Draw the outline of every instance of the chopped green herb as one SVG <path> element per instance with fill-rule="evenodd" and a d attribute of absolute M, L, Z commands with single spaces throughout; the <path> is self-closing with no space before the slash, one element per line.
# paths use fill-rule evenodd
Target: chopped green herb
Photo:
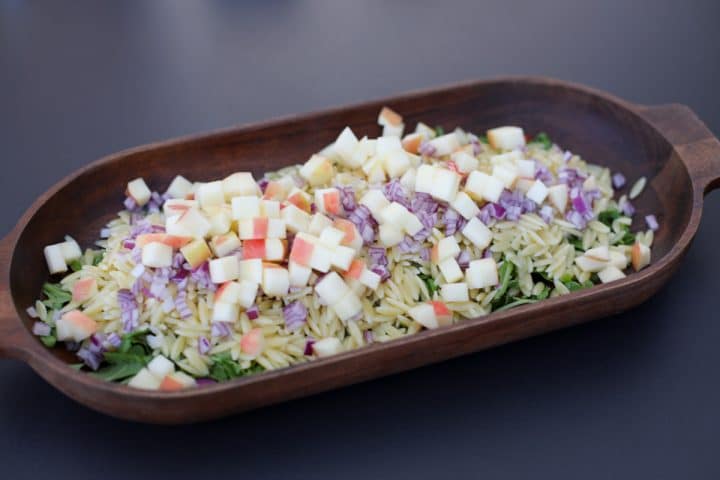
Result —
<path fill-rule="evenodd" d="M 514 268 L 514 264 L 506 258 L 502 263 L 498 270 L 499 284 L 492 303 L 494 311 L 512 301 L 513 293 L 517 289 L 518 285 L 517 279 L 513 278 Z"/>
<path fill-rule="evenodd" d="M 542 145 L 542 146 L 545 150 L 549 150 L 552 146 L 552 142 L 549 137 L 545 132 L 540 132 L 529 142 L 532 143 L 538 143 Z"/>
<path fill-rule="evenodd" d="M 104 253 L 101 251 L 99 251 L 94 253 L 92 261 L 92 266 L 96 266 L 102 261 L 104 257 Z"/>
<path fill-rule="evenodd" d="M 538 300 L 531 298 L 525 298 L 523 299 L 518 299 L 510 302 L 494 310 L 497 311 L 503 311 L 508 310 L 515 307 L 527 304 L 531 304 L 537 302 Z"/>
<path fill-rule="evenodd" d="M 489 142 L 487 136 L 488 135 L 480 135 L 478 137 L 481 143 L 488 144 L 489 144 Z"/>
<path fill-rule="evenodd" d="M 121 381 L 133 377 L 146 365 L 138 362 L 131 362 L 129 363 L 122 363 L 110 364 L 90 374 L 96 377 L 108 381 Z"/>
<path fill-rule="evenodd" d="M 435 127 L 435 130 L 436 136 L 441 136 L 445 134 L 443 127 L 438 125 L 438 126 Z"/>
<path fill-rule="evenodd" d="M 210 357 L 213 363 L 210 369 L 209 377 L 220 382 L 228 381 L 234 378 L 240 377 L 264 371 L 264 368 L 260 364 L 255 364 L 248 368 L 243 369 L 238 362 L 233 360 L 229 352 L 224 352 Z"/>
<path fill-rule="evenodd" d="M 54 347 L 56 345 L 57 341 L 56 337 L 53 335 L 47 335 L 49 336 L 44 336 L 40 337 L 41 342 L 47 347 L 50 348 Z"/>
<path fill-rule="evenodd" d="M 622 214 L 616 209 L 608 209 L 598 214 L 598 220 L 602 223 L 609 227 L 611 227 L 614 220 L 618 219 Z"/>
<path fill-rule="evenodd" d="M 120 353 L 127 353 L 137 346 L 143 349 L 144 353 L 149 353 L 153 350 L 147 345 L 146 340 L 147 330 L 136 330 L 136 331 L 128 333 L 122 336 L 121 343 L 117 350 Z"/>
<path fill-rule="evenodd" d="M 82 269 L 82 264 L 79 260 L 75 259 L 77 260 L 72 260 L 69 264 L 70 267 L 73 272 L 76 272 Z"/>
<path fill-rule="evenodd" d="M 420 272 L 418 276 L 425 284 L 428 290 L 430 297 L 434 296 L 433 295 L 439 288 L 434 278 L 430 275 Z"/>
<path fill-rule="evenodd" d="M 584 252 L 585 251 L 583 247 L 583 242 L 581 238 L 573 235 L 569 235 L 567 239 L 570 244 L 574 246 L 575 250 L 582 252 Z"/>
<path fill-rule="evenodd" d="M 560 281 L 564 283 L 569 282 L 573 279 L 573 274 L 568 272 L 568 273 L 563 274 L 560 278 Z"/>
<path fill-rule="evenodd" d="M 542 291 L 540 292 L 536 295 L 533 297 L 537 300 L 543 300 L 549 297 L 551 290 L 551 288 L 546 285 L 545 285 Z"/>
<path fill-rule="evenodd" d="M 42 292 L 46 295 L 47 299 L 43 301 L 46 307 L 55 310 L 59 310 L 71 300 L 72 296 L 70 292 L 64 289 L 58 284 L 45 283 L 42 288 Z"/>
<path fill-rule="evenodd" d="M 623 245 L 633 245 L 635 242 L 635 234 L 631 233 L 628 229 L 623 236 L 619 239 L 617 243 Z"/>
<path fill-rule="evenodd" d="M 574 291 L 580 290 L 584 288 L 583 285 L 576 281 L 570 281 L 568 282 L 563 282 L 563 284 L 567 287 L 569 291 L 573 292 Z"/>

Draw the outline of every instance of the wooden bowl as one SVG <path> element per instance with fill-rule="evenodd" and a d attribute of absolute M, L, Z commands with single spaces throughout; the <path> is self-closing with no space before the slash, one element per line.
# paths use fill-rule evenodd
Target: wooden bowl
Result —
<path fill-rule="evenodd" d="M 236 128 L 139 147 L 100 159 L 59 182 L 30 207 L 10 234 L 0 242 L 0 355 L 22 360 L 58 389 L 82 404 L 110 415 L 144 422 L 172 424 L 201 421 L 320 392 L 421 366 L 626 310 L 653 295 L 675 271 L 696 232 L 701 215 L 704 194 L 720 184 L 720 144 L 692 111 L 683 105 L 639 106 L 586 87 L 540 78 L 504 78 L 421 91 L 357 105 Z M 147 392 L 99 380 L 69 367 L 70 355 L 62 349 L 47 350 L 30 332 L 32 321 L 24 310 L 35 301 L 48 274 L 41 249 L 71 233 L 86 247 L 95 240 L 101 227 L 119 211 L 127 181 L 141 175 L 155 188 L 164 188 L 178 173 L 195 180 L 210 180 L 235 171 L 251 170 L 256 176 L 278 167 L 302 162 L 332 140 L 346 124 L 360 135 L 378 136 L 377 113 L 384 104 L 402 113 L 410 126 L 421 121 L 478 132 L 503 124 L 521 125 L 529 132 L 547 131 L 553 140 L 590 161 L 624 173 L 631 181 L 645 175 L 649 184 L 637 203 L 639 224 L 645 214 L 656 213 L 660 223 L 653 248 L 653 261 L 650 267 L 623 280 L 442 328 L 355 350 L 340 355 L 225 383 L 174 393 Z"/>

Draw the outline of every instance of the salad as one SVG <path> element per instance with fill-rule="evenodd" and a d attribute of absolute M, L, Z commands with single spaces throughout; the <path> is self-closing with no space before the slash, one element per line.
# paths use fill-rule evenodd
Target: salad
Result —
<path fill-rule="evenodd" d="M 288 366 L 470 319 L 619 279 L 648 265 L 657 218 L 645 216 L 646 229 L 633 229 L 634 201 L 646 185 L 643 177 L 629 188 L 624 176 L 558 147 L 545 132 L 529 136 L 518 126 L 500 126 L 478 135 L 458 128 L 449 132 L 420 123 L 408 134 L 402 115 L 384 107 L 377 118 L 383 134 L 377 138 L 359 137 L 347 126 L 332 144 L 302 163 L 255 178 L 249 171 L 206 182 L 190 181 L 179 174 L 161 195 L 140 178 L 128 182 L 123 209 L 102 231 L 95 247 L 83 251 L 73 238 L 45 247 L 44 253 L 52 280 L 43 286 L 41 298 L 27 311 L 36 321 L 32 330 L 48 348 L 59 343 L 78 356 L 74 367 L 106 380 L 148 390 L 176 391 Z"/>

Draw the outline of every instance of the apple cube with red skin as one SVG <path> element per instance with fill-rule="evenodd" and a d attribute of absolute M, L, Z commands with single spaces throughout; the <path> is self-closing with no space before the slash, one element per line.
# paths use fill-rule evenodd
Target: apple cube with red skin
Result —
<path fill-rule="evenodd" d="M 170 199 L 166 200 L 163 204 L 163 211 L 166 217 L 180 215 L 190 208 L 199 208 L 199 203 L 195 200 L 189 200 L 182 198 L 176 199 Z"/>
<path fill-rule="evenodd" d="M 218 303 L 237 304 L 239 301 L 239 297 L 241 288 L 239 283 L 235 281 L 229 281 L 224 283 L 215 291 L 214 298 L 214 303 Z"/>
<path fill-rule="evenodd" d="M 463 282 L 461 283 L 453 283 L 445 284 L 441 285 L 440 290 L 440 294 L 442 298 L 445 302 L 464 302 L 469 301 L 468 284 Z"/>
<path fill-rule="evenodd" d="M 295 186 L 293 179 L 289 176 L 284 176 L 277 180 L 273 180 L 269 181 L 263 194 L 263 199 L 279 201 L 282 201 L 286 199 L 289 193 Z"/>
<path fill-rule="evenodd" d="M 239 238 L 243 240 L 253 239 L 276 238 L 286 238 L 286 229 L 285 222 L 281 219 L 262 217 L 257 217 L 250 219 L 243 219 L 238 221 L 238 232 Z"/>
<path fill-rule="evenodd" d="M 225 200 L 225 196 L 223 190 L 223 185 L 222 181 L 214 181 L 212 182 L 204 183 L 199 186 L 196 192 L 195 197 L 202 209 L 213 206 L 218 206 L 224 204 Z"/>
<path fill-rule="evenodd" d="M 384 106 L 381 110 L 378 117 L 378 125 L 383 126 L 388 126 L 388 125 L 397 127 L 403 124 L 403 117 L 388 107 Z"/>
<path fill-rule="evenodd" d="M 196 239 L 180 249 L 180 251 L 191 268 L 195 269 L 204 263 L 204 262 L 212 257 L 212 253 L 204 239 Z"/>
<path fill-rule="evenodd" d="M 184 177 L 180 175 L 177 175 L 170 184 L 166 192 L 166 194 L 172 199 L 185 199 L 192 191 L 192 183 Z"/>
<path fill-rule="evenodd" d="M 492 233 L 489 228 L 482 223 L 477 217 L 472 217 L 468 222 L 461 232 L 467 238 L 478 248 L 483 249 L 490 245 L 492 238 Z"/>
<path fill-rule="evenodd" d="M 216 303 L 213 305 L 212 320 L 214 322 L 221 322 L 234 323 L 238 320 L 239 316 L 239 307 L 237 303 L 214 302 Z"/>
<path fill-rule="evenodd" d="M 285 224 L 287 230 L 294 233 L 303 232 L 308 232 L 311 218 L 309 214 L 295 205 L 290 203 L 285 205 L 281 212 L 281 217 Z"/>
<path fill-rule="evenodd" d="M 196 380 L 183 372 L 177 371 L 179 372 L 174 372 L 164 377 L 158 388 L 159 391 L 172 392 L 180 391 L 197 385 Z"/>
<path fill-rule="evenodd" d="M 549 190 L 542 181 L 536 180 L 526 194 L 527 198 L 533 201 L 538 205 L 542 203 L 549 194 Z"/>
<path fill-rule="evenodd" d="M 240 270 L 238 258 L 233 255 L 228 256 L 212 260 L 209 263 L 209 271 L 212 283 L 220 284 L 240 278 Z"/>
<path fill-rule="evenodd" d="M 129 197 L 133 199 L 135 203 L 139 206 L 144 206 L 150 200 L 151 196 L 151 192 L 143 178 L 138 178 L 131 181 L 127 184 L 127 188 L 126 192 Z"/>
<path fill-rule="evenodd" d="M 356 226 L 349 220 L 338 218 L 333 223 L 334 228 L 342 231 L 344 235 L 340 243 L 345 246 L 352 248 L 358 251 L 362 248 L 363 240 Z"/>
<path fill-rule="evenodd" d="M 298 263 L 291 260 L 288 265 L 289 281 L 291 287 L 303 287 L 307 285 L 313 270 L 309 267 L 301 265 Z"/>
<path fill-rule="evenodd" d="M 566 184 L 557 184 L 559 185 L 554 185 L 548 188 L 548 197 L 550 202 L 558 211 L 563 212 L 565 211 L 568 201 L 568 188 Z"/>
<path fill-rule="evenodd" d="M 289 275 L 286 269 L 278 266 L 270 267 L 266 265 L 263 271 L 263 277 L 262 288 L 265 295 L 273 297 L 282 297 L 288 294 L 289 288 Z"/>
<path fill-rule="evenodd" d="M 160 386 L 162 381 L 155 376 L 146 368 L 142 368 L 137 374 L 132 377 L 128 383 L 128 386 L 138 389 L 147 390 L 158 390 Z"/>
<path fill-rule="evenodd" d="M 163 243 L 157 242 L 151 242 L 142 247 L 142 264 L 149 267 L 156 268 L 166 268 L 172 266 L 173 260 L 173 248 Z"/>
<path fill-rule="evenodd" d="M 513 126 L 505 126 L 496 128 L 487 131 L 487 138 L 490 145 L 495 149 L 501 151 L 507 151 L 517 149 L 522 147 L 526 144 L 524 132 L 522 128 Z"/>
<path fill-rule="evenodd" d="M 452 324 L 452 313 L 443 302 L 437 301 L 431 301 L 429 302 L 420 304 L 408 310 L 408 315 L 415 321 L 428 329 L 435 329 L 442 326 L 446 326 Z"/>
<path fill-rule="evenodd" d="M 151 233 L 147 234 L 141 234 L 136 237 L 135 241 L 135 245 L 141 248 L 145 247 L 148 244 L 154 242 L 162 243 L 169 246 L 174 249 L 179 249 L 193 241 L 193 237 L 187 236 L 170 235 L 165 233 Z"/>
<path fill-rule="evenodd" d="M 471 261 L 468 268 L 465 273 L 466 285 L 471 289 L 478 289 L 497 285 L 499 282 L 497 268 L 497 264 L 493 258 L 485 258 Z"/>
<path fill-rule="evenodd" d="M 97 331 L 98 327 L 97 323 L 90 317 L 84 313 L 78 310 L 71 310 L 63 314 L 56 322 L 56 335 L 58 340 L 65 341 L 70 340 L 76 342 L 80 342 L 89 337 Z"/>
<path fill-rule="evenodd" d="M 325 157 L 318 155 L 314 155 L 300 168 L 299 172 L 300 176 L 306 180 L 311 186 L 317 186 L 327 184 L 332 179 L 333 173 L 333 168 L 331 162 Z"/>
<path fill-rule="evenodd" d="M 479 171 L 472 171 L 466 180 L 465 191 L 469 196 L 477 201 L 482 200 L 490 202 L 497 202 L 504 188 L 503 182 L 499 179 Z"/>
<path fill-rule="evenodd" d="M 260 194 L 260 189 L 250 172 L 236 172 L 222 180 L 222 188 L 226 201 L 238 196 L 256 196 Z"/>
<path fill-rule="evenodd" d="M 405 135 L 402 140 L 402 146 L 405 151 L 414 155 L 418 154 L 419 148 L 423 140 L 423 136 L 419 133 L 412 133 Z"/>
<path fill-rule="evenodd" d="M 59 244 L 45 246 L 43 251 L 50 274 L 67 272 L 67 265 L 61 248 Z"/>
<path fill-rule="evenodd" d="M 180 215 L 166 218 L 166 233 L 171 235 L 184 236 L 189 236 L 197 238 L 204 238 L 210 230 L 211 226 L 210 222 L 203 215 L 200 211 L 194 208 L 190 208 Z"/>
<path fill-rule="evenodd" d="M 330 264 L 332 251 L 323 245 L 319 243 L 318 239 L 308 234 L 297 234 L 293 241 L 293 244 L 290 255 L 290 260 L 294 261 L 301 265 L 309 267 L 322 272 L 327 272 L 330 268 Z"/>
<path fill-rule="evenodd" d="M 261 328 L 253 328 L 242 336 L 240 343 L 241 350 L 244 355 L 251 358 L 257 358 L 262 352 L 265 345 L 265 339 Z"/>
<path fill-rule="evenodd" d="M 336 188 L 327 188 L 325 189 L 319 189 L 315 190 L 315 203 L 319 212 L 326 213 L 333 215 L 340 215 L 343 211 L 339 190 Z"/>
<path fill-rule="evenodd" d="M 360 284 L 373 290 L 378 288 L 381 278 L 379 275 L 367 268 L 364 261 L 359 259 L 352 260 L 350 267 L 342 275 L 348 280 L 354 280 L 360 283 Z"/>
<path fill-rule="evenodd" d="M 311 208 L 312 198 L 309 194 L 298 188 L 294 187 L 290 192 L 287 198 L 287 202 L 295 206 L 306 213 L 311 213 Z"/>
<path fill-rule="evenodd" d="M 241 247 L 241 243 L 235 232 L 229 232 L 225 234 L 213 237 L 210 242 L 210 246 L 213 252 L 216 257 L 224 257 L 237 250 Z"/>
<path fill-rule="evenodd" d="M 631 252 L 631 256 L 633 268 L 638 271 L 650 264 L 651 258 L 651 251 L 649 247 L 641 243 L 637 242 L 632 246 Z"/>
<path fill-rule="evenodd" d="M 320 339 L 313 343 L 312 348 L 315 355 L 319 357 L 326 357 L 330 356 L 335 355 L 343 351 L 343 346 L 339 339 L 334 337 L 327 337 L 329 338 Z"/>
<path fill-rule="evenodd" d="M 253 240 L 245 240 L 243 243 L 243 248 L 242 253 L 244 259 L 261 259 L 271 261 L 280 261 L 284 260 L 286 251 L 285 242 L 279 239 L 255 239 Z"/>
<path fill-rule="evenodd" d="M 72 289 L 72 299 L 73 303 L 82 304 L 96 295 L 98 291 L 96 279 L 92 277 L 88 277 L 76 281 Z"/>
<path fill-rule="evenodd" d="M 310 223 L 308 227 L 308 231 L 311 235 L 318 236 L 325 228 L 334 225 L 331 219 L 321 213 L 317 212 L 311 218 Z"/>

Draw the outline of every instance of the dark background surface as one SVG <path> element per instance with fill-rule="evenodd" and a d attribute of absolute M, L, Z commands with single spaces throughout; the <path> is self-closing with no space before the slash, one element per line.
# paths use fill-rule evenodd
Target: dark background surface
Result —
<path fill-rule="evenodd" d="M 61 177 L 105 154 L 150 141 L 379 97 L 460 80 L 511 74 L 541 74 L 589 84 L 635 102 L 650 104 L 678 102 L 689 104 L 716 134 L 720 134 L 720 3 L 716 1 L 608 1 L 586 6 L 577 1 L 403 2 L 278 1 L 274 2 L 35 2 L 0 0 L 0 234 L 6 233 L 35 198 Z M 720 195 L 707 196 L 701 229 L 679 272 L 657 296 L 639 308 L 619 316 L 384 379 L 210 423 L 183 427 L 157 427 L 121 422 L 87 410 L 50 388 L 25 365 L 12 361 L 0 361 L 0 466 L 6 479 L 33 478 L 51 472 L 74 478 L 199 478 L 231 475 L 238 478 L 673 478 L 720 478 L 718 455 L 720 324 L 717 314 L 720 218 Z"/>

